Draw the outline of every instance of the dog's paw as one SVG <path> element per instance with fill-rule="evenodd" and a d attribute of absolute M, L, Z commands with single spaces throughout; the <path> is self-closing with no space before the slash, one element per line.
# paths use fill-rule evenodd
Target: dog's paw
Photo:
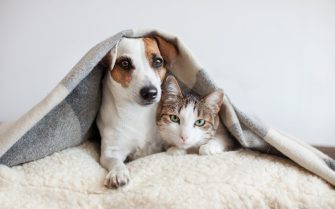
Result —
<path fill-rule="evenodd" d="M 129 182 L 129 171 L 125 165 L 120 165 L 110 171 L 107 175 L 105 179 L 104 184 L 107 188 L 116 188 L 121 187 L 125 185 Z"/>
<path fill-rule="evenodd" d="M 184 155 L 188 152 L 184 149 L 181 149 L 176 147 L 172 147 L 168 149 L 167 152 L 169 155 L 179 156 Z"/>
<path fill-rule="evenodd" d="M 217 144 L 213 143 L 208 143 L 206 144 L 205 144 L 201 146 L 200 146 L 199 150 L 199 154 L 202 155 L 213 155 L 218 154 L 223 152 L 223 150 L 221 146 L 217 146 Z"/>

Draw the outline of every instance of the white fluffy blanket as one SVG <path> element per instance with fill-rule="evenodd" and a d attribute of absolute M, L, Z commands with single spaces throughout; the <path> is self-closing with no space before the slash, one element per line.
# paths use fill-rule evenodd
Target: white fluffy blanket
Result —
<path fill-rule="evenodd" d="M 11 168 L 0 164 L 0 199 L 1 209 L 26 208 L 91 208 L 213 208 L 314 208 L 335 208 L 335 191 L 333 187 L 318 177 L 299 167 L 291 161 L 268 155 L 243 149 L 214 156 L 201 156 L 195 155 L 173 156 L 162 153 L 150 156 L 128 163 L 131 174 L 131 183 L 125 187 L 117 190 L 107 190 L 102 183 L 107 171 L 102 168 L 98 162 L 99 151 L 98 145 L 92 142 L 86 142 L 80 146 L 70 148 L 47 157 L 43 159 Z"/>

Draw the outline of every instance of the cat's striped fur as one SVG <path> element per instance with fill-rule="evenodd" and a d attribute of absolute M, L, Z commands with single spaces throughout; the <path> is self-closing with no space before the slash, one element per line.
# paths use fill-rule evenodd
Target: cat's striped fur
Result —
<path fill-rule="evenodd" d="M 231 137 L 225 133 L 219 118 L 218 113 L 222 104 L 224 95 L 222 90 L 218 90 L 211 93 L 206 96 L 201 97 L 194 93 L 189 93 L 183 94 L 176 80 L 173 76 L 168 76 L 162 88 L 162 96 L 158 110 L 157 119 L 157 123 L 161 136 L 164 141 L 171 149 L 174 153 L 183 153 L 187 151 L 194 150 L 199 151 L 200 154 L 215 154 L 231 148 L 234 143 Z"/>

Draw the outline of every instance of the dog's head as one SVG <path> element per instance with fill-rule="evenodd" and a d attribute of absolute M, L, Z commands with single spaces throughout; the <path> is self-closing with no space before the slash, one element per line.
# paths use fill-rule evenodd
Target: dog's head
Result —
<path fill-rule="evenodd" d="M 178 52 L 177 48 L 171 43 L 157 36 L 153 37 L 137 38 L 122 38 L 115 51 L 107 54 L 103 61 L 109 67 L 108 78 L 106 79 L 111 79 L 113 89 L 110 90 L 120 98 L 143 105 L 149 105 L 159 101 L 161 96 L 161 84 L 167 71 L 166 66 L 174 61 L 177 56 Z"/>

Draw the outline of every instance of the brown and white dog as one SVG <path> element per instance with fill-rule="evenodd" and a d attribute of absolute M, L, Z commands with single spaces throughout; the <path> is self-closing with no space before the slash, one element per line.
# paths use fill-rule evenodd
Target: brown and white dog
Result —
<path fill-rule="evenodd" d="M 100 162 L 108 171 L 104 184 L 108 187 L 119 187 L 128 183 L 129 179 L 129 172 L 124 162 L 128 156 L 133 159 L 161 151 L 161 141 L 159 137 L 156 125 L 156 108 L 161 96 L 161 84 L 167 71 L 166 66 L 174 61 L 178 53 L 177 48 L 166 40 L 156 36 L 155 37 L 137 38 L 124 38 L 119 42 L 115 52 L 108 53 L 104 59 L 109 68 L 105 76 L 103 83 L 103 89 L 102 104 L 97 119 L 97 123 L 101 136 L 101 153 Z"/>

